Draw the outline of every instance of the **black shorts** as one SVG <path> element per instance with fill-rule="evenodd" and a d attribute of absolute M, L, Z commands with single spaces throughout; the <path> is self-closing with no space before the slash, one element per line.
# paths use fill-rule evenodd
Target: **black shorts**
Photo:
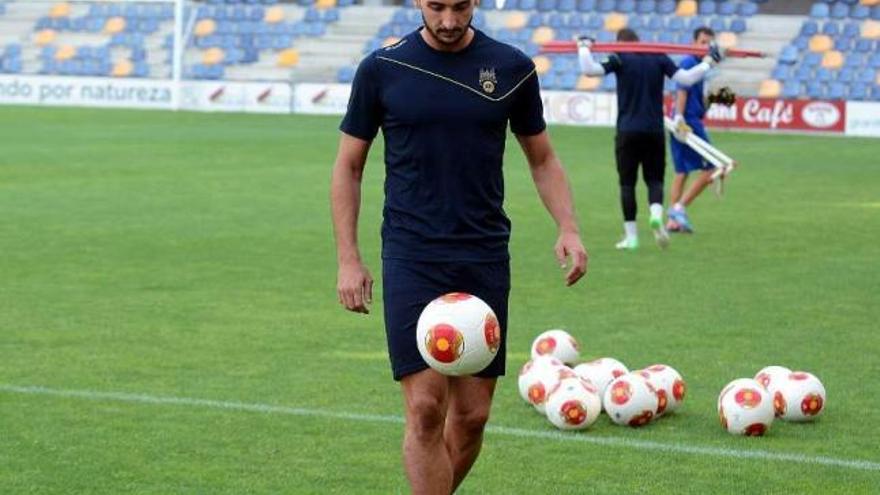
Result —
<path fill-rule="evenodd" d="M 426 305 L 437 297 L 450 292 L 465 292 L 477 296 L 486 302 L 497 316 L 501 329 L 501 344 L 494 359 L 488 367 L 474 375 L 481 377 L 497 377 L 505 374 L 508 299 L 510 284 L 509 261 L 478 263 L 438 263 L 393 259 L 383 259 L 383 291 L 384 313 L 387 342 L 394 380 L 399 381 L 405 376 L 429 368 L 418 351 L 416 333 L 419 316 Z"/>
<path fill-rule="evenodd" d="M 620 185 L 633 186 L 637 183 L 639 165 L 641 164 L 643 177 L 645 183 L 658 182 L 663 182 L 665 169 L 665 135 L 661 132 L 656 133 L 646 132 L 618 132 L 615 138 L 615 151 Z"/>

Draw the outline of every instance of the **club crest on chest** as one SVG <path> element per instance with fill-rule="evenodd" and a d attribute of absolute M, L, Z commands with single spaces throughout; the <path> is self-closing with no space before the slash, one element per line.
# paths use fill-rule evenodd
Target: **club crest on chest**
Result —
<path fill-rule="evenodd" d="M 497 85 L 497 80 L 494 67 L 487 69 L 481 69 L 479 75 L 479 84 L 481 88 L 486 94 L 490 94 L 494 93 Z"/>

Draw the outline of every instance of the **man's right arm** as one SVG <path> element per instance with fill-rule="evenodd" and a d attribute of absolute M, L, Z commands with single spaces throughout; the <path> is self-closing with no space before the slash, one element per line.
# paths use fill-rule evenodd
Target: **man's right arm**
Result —
<path fill-rule="evenodd" d="M 362 261 L 357 242 L 357 225 L 360 206 L 362 176 L 371 143 L 343 132 L 341 136 L 336 161 L 333 167 L 331 185 L 331 201 L 332 217 L 336 242 L 338 267 L 337 291 L 340 303 L 352 312 L 369 313 L 367 305 L 371 303 L 373 279 Z"/>
<path fill-rule="evenodd" d="M 577 42 L 578 48 L 578 60 L 581 73 L 588 76 L 603 76 L 608 72 L 605 66 L 595 61 L 592 55 L 590 48 L 592 41 L 588 38 L 579 38 Z"/>

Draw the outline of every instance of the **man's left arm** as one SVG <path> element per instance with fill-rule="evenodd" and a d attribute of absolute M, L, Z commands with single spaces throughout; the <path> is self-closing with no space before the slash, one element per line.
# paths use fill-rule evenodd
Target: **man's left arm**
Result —
<path fill-rule="evenodd" d="M 571 191 L 567 175 L 553 149 L 546 131 L 533 135 L 517 135 L 518 140 L 528 161 L 533 179 L 539 194 L 545 206 L 555 221 L 559 230 L 559 235 L 555 248 L 556 255 L 563 269 L 568 266 L 567 260 L 570 259 L 570 268 L 566 275 L 566 285 L 571 286 L 584 276 L 587 270 L 588 254 L 581 240 L 574 209 Z"/>

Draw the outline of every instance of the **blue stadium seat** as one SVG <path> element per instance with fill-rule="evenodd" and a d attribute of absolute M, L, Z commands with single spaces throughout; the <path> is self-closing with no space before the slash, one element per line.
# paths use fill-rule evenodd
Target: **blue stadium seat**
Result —
<path fill-rule="evenodd" d="M 798 66 L 795 72 L 794 79 L 804 82 L 812 79 L 812 67 L 804 65 L 800 65 L 802 66 Z"/>
<path fill-rule="evenodd" d="M 846 94 L 846 86 L 840 83 L 835 82 L 828 85 L 828 93 L 827 95 L 829 99 L 836 100 L 844 99 Z"/>
<path fill-rule="evenodd" d="M 577 4 L 576 0 L 560 0 L 557 4 L 557 10 L 560 12 L 568 13 L 576 10 Z"/>
<path fill-rule="evenodd" d="M 502 10 L 518 10 L 519 8 L 519 1 L 517 0 L 507 0 L 503 6 Z"/>
<path fill-rule="evenodd" d="M 618 0 L 616 10 L 621 13 L 626 14 L 633 14 L 636 10 L 636 4 L 635 0 Z"/>
<path fill-rule="evenodd" d="M 354 67 L 349 66 L 345 66 L 340 68 L 337 74 L 337 81 L 341 83 L 350 83 L 353 81 L 356 70 Z"/>
<path fill-rule="evenodd" d="M 548 15 L 546 25 L 547 25 L 555 30 L 559 30 L 565 26 L 565 19 L 563 15 L 555 12 Z M 557 34 L 557 38 L 562 39 L 570 39 L 570 37 L 567 37 L 560 33 L 561 34 Z"/>
<path fill-rule="evenodd" d="M 813 52 L 808 52 L 804 57 L 802 63 L 807 66 L 814 67 L 820 65 L 822 58 L 822 54 Z"/>
<path fill-rule="evenodd" d="M 706 23 L 703 18 L 699 17 L 693 17 L 688 20 L 687 29 L 692 32 L 701 27 L 706 26 Z"/>
<path fill-rule="evenodd" d="M 856 81 L 868 84 L 874 82 L 875 76 L 875 71 L 870 68 L 865 68 L 858 71 L 855 78 Z"/>
<path fill-rule="evenodd" d="M 827 3 L 814 3 L 812 8 L 810 10 L 810 17 L 817 19 L 823 19 L 831 15 L 831 7 L 829 7 Z"/>
<path fill-rule="evenodd" d="M 823 24 L 822 33 L 831 36 L 836 36 L 840 31 L 840 27 L 838 23 L 833 21 L 829 21 Z"/>
<path fill-rule="evenodd" d="M 722 32 L 727 30 L 727 26 L 725 20 L 719 17 L 716 17 L 711 19 L 709 23 L 709 27 L 716 32 Z"/>
<path fill-rule="evenodd" d="M 550 12 L 556 10 L 556 0 L 537 0 L 537 10 L 541 12 Z"/>
<path fill-rule="evenodd" d="M 880 69 L 880 52 L 874 52 L 874 53 L 870 55 L 870 57 L 868 61 L 868 66 L 874 69 Z"/>
<path fill-rule="evenodd" d="M 652 31 L 660 31 L 664 29 L 664 16 L 655 15 L 650 17 L 648 23 L 647 28 Z"/>
<path fill-rule="evenodd" d="M 718 14 L 724 16 L 732 16 L 736 14 L 736 4 L 732 1 L 722 1 L 718 6 Z"/>
<path fill-rule="evenodd" d="M 750 17 L 756 15 L 760 9 L 756 3 L 749 2 L 746 2 L 739 4 L 739 14 L 744 17 Z"/>
<path fill-rule="evenodd" d="M 692 32 L 682 31 L 677 34 L 677 42 L 680 44 L 689 44 L 693 42 Z"/>
<path fill-rule="evenodd" d="M 606 75 L 603 79 L 600 87 L 604 91 L 616 91 L 616 76 L 612 73 L 613 74 Z"/>
<path fill-rule="evenodd" d="M 830 16 L 835 19 L 843 19 L 848 17 L 849 11 L 849 7 L 842 3 L 835 3 L 831 8 Z"/>
<path fill-rule="evenodd" d="M 676 16 L 670 17 L 666 26 L 667 30 L 676 32 L 685 29 L 684 20 L 683 18 Z"/>
<path fill-rule="evenodd" d="M 578 30 L 584 27 L 585 25 L 583 16 L 579 14 L 573 14 L 568 17 L 567 21 L 566 26 L 572 29 Z"/>
<path fill-rule="evenodd" d="M 594 12 L 596 5 L 596 0 L 578 0 L 577 5 L 577 10 L 580 12 Z"/>
<path fill-rule="evenodd" d="M 828 82 L 834 79 L 833 74 L 830 70 L 823 67 L 819 67 L 815 72 L 814 79 L 821 82 Z"/>
<path fill-rule="evenodd" d="M 807 83 L 806 88 L 806 93 L 809 98 L 814 99 L 821 99 L 825 98 L 826 94 L 826 89 L 824 84 L 816 81 L 812 81 Z"/>
<path fill-rule="evenodd" d="M 657 8 L 655 0 L 642 0 L 637 3 L 636 9 L 639 14 L 651 14 L 655 12 Z"/>
<path fill-rule="evenodd" d="M 730 31 L 737 34 L 741 34 L 747 30 L 747 25 L 745 20 L 741 18 L 736 18 L 731 21 L 729 28 Z"/>
<path fill-rule="evenodd" d="M 628 23 L 628 27 L 638 32 L 639 30 L 643 29 L 645 24 L 642 16 L 638 15 L 634 15 L 629 18 Z"/>
<path fill-rule="evenodd" d="M 800 36 L 793 40 L 792 44 L 798 49 L 802 51 L 808 49 L 809 43 L 809 37 Z"/>
<path fill-rule="evenodd" d="M 843 83 L 849 83 L 853 81 L 854 73 L 853 69 L 848 67 L 844 67 L 837 72 L 837 76 L 836 80 Z"/>
<path fill-rule="evenodd" d="M 855 46 L 855 52 L 867 53 L 873 50 L 873 44 L 871 40 L 862 38 L 857 40 Z"/>
<path fill-rule="evenodd" d="M 848 98 L 854 100 L 862 101 L 868 99 L 868 86 L 863 83 L 853 83 L 849 85 Z"/>
<path fill-rule="evenodd" d="M 805 36 L 812 36 L 818 33 L 819 28 L 817 22 L 811 20 L 807 20 L 801 25 L 800 35 Z"/>
<path fill-rule="evenodd" d="M 844 23 L 842 28 L 841 35 L 848 38 L 855 38 L 860 36 L 860 24 L 853 22 Z"/>
<path fill-rule="evenodd" d="M 604 22 L 602 16 L 593 13 L 590 17 L 586 27 L 592 31 L 598 30 L 602 28 Z"/>
<path fill-rule="evenodd" d="M 716 7 L 717 9 L 716 3 L 712 0 L 704 0 L 699 2 L 698 11 L 700 15 L 712 15 L 716 13 Z"/>
<path fill-rule="evenodd" d="M 867 19 L 870 15 L 870 8 L 865 5 L 858 4 L 853 6 L 850 12 L 850 18 L 862 20 Z"/>
<path fill-rule="evenodd" d="M 665 15 L 672 14 L 676 8 L 676 4 L 675 0 L 661 0 L 657 5 L 657 13 Z"/>
<path fill-rule="evenodd" d="M 597 7 L 597 10 L 602 13 L 608 13 L 614 11 L 616 4 L 615 0 L 599 0 Z"/>
<path fill-rule="evenodd" d="M 853 39 L 844 37 L 838 37 L 834 39 L 834 49 L 842 52 L 846 53 L 852 50 L 854 46 Z"/>

